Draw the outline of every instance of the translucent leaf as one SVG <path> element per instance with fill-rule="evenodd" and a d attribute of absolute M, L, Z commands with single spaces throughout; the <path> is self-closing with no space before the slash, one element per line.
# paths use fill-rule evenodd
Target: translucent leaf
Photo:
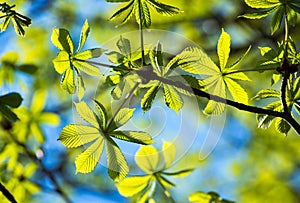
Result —
<path fill-rule="evenodd" d="M 299 100 L 300 98 L 300 77 L 298 77 L 298 79 L 297 77 L 293 86 L 293 96 L 294 100 Z"/>
<path fill-rule="evenodd" d="M 111 92 L 112 97 L 114 98 L 112 99 L 119 100 L 122 96 L 125 85 L 125 79 L 123 78 L 116 86 Z"/>
<path fill-rule="evenodd" d="M 70 94 L 74 94 L 76 89 L 75 86 L 75 80 L 74 73 L 73 69 L 69 68 L 65 70 L 65 72 L 62 79 L 61 83 L 61 87 L 65 90 Z"/>
<path fill-rule="evenodd" d="M 229 78 L 225 78 L 226 87 L 227 87 L 230 93 L 234 99 L 236 101 L 240 103 L 247 104 L 248 104 L 248 95 L 247 93 L 238 83 L 233 80 Z"/>
<path fill-rule="evenodd" d="M 260 19 L 268 16 L 269 15 L 274 11 L 275 7 L 273 8 L 268 10 L 257 12 L 246 14 L 245 14 L 238 17 L 242 17 L 250 19 Z"/>
<path fill-rule="evenodd" d="M 23 99 L 20 94 L 15 92 L 13 92 L 0 96 L 0 103 L 7 105 L 11 107 L 16 108 L 20 106 L 22 102 Z"/>
<path fill-rule="evenodd" d="M 272 75 L 271 84 L 272 85 L 277 84 L 275 83 L 279 82 L 280 78 L 281 78 L 281 74 L 276 74 L 278 73 Z"/>
<path fill-rule="evenodd" d="M 117 187 L 120 194 L 126 197 L 130 197 L 140 192 L 147 186 L 149 181 L 151 178 L 150 174 L 146 176 L 142 176 L 130 177 L 124 179 L 120 182 L 116 184 Z"/>
<path fill-rule="evenodd" d="M 106 77 L 106 82 L 110 84 L 111 85 L 115 85 L 121 82 L 122 76 L 118 75 L 110 75 Z"/>
<path fill-rule="evenodd" d="M 37 68 L 39 67 L 33 64 L 21 64 L 23 65 L 16 66 L 16 69 L 28 74 L 32 74 L 36 73 L 39 68 Z"/>
<path fill-rule="evenodd" d="M 111 52 L 107 53 L 106 52 L 107 58 L 108 56 L 109 61 L 115 64 L 121 64 L 124 60 L 124 56 L 118 52 L 114 51 Z"/>
<path fill-rule="evenodd" d="M 133 113 L 135 110 L 135 108 L 132 109 L 128 108 L 123 108 L 118 112 L 117 113 L 113 119 L 113 123 L 109 127 L 108 132 L 112 132 L 115 129 L 120 127 L 126 123 L 133 115 Z"/>
<path fill-rule="evenodd" d="M 184 177 L 188 175 L 192 172 L 193 172 L 194 169 L 187 169 L 183 170 L 175 172 L 164 172 L 162 173 L 169 176 Z"/>
<path fill-rule="evenodd" d="M 218 55 L 219 59 L 220 67 L 221 70 L 225 69 L 229 56 L 230 52 L 230 45 L 231 39 L 229 34 L 224 31 L 224 29 L 222 29 L 222 32 L 220 37 L 218 41 L 218 49 L 217 47 Z"/>
<path fill-rule="evenodd" d="M 11 18 L 12 17 L 6 17 L 2 23 L 1 24 L 1 32 L 4 32 L 7 28 L 10 22 Z"/>
<path fill-rule="evenodd" d="M 142 109 L 145 111 L 148 111 L 151 107 L 155 98 L 156 95 L 159 90 L 159 85 L 153 85 L 146 93 L 142 99 L 141 102 Z"/>
<path fill-rule="evenodd" d="M 154 178 L 152 175 L 151 180 L 149 180 L 149 184 L 148 186 L 141 194 L 138 198 L 136 203 L 155 203 L 152 198 L 154 194 L 153 193 L 155 192 L 156 186 L 156 181 L 153 180 Z"/>
<path fill-rule="evenodd" d="M 269 128 L 274 118 L 273 116 L 270 116 L 262 114 L 257 114 L 256 119 L 257 119 L 258 127 L 258 128 L 262 128 L 265 129 Z M 279 101 L 275 101 L 277 102 L 273 102 L 269 104 L 265 107 L 267 109 L 279 111 L 281 108 L 281 102 Z"/>
<path fill-rule="evenodd" d="M 224 73 L 228 73 L 232 71 L 237 70 L 237 67 L 240 63 L 245 57 L 249 52 L 251 48 L 251 46 L 249 46 L 246 52 L 236 61 L 226 69 L 222 72 Z M 242 74 L 238 74 L 240 73 L 244 74 L 247 78 L 249 81 L 249 79 L 244 73 L 240 72 L 238 73 L 235 73 L 240 75 Z"/>
<path fill-rule="evenodd" d="M 137 152 L 135 156 L 135 161 L 139 167 L 140 168 L 145 172 L 148 174 L 155 172 L 159 162 L 159 155 L 157 149 L 152 146 L 141 146 L 139 150 Z"/>
<path fill-rule="evenodd" d="M 76 124 L 72 124 L 64 127 L 59 136 L 58 140 L 67 147 L 71 148 L 75 148 L 83 145 L 93 141 L 101 136 L 98 129 L 88 126 Z"/>
<path fill-rule="evenodd" d="M 56 58 L 52 60 L 52 61 L 54 65 L 55 70 L 60 74 L 63 74 L 67 69 L 71 69 L 71 64 L 69 58 L 69 54 L 65 51 L 60 51 L 56 57 Z"/>
<path fill-rule="evenodd" d="M 83 60 L 83 61 L 89 59 L 93 58 L 97 58 L 101 56 L 105 51 L 104 49 L 99 48 L 95 48 L 93 49 L 89 49 L 79 53 L 75 54 L 74 59 L 75 57 L 75 61 L 76 59 Z"/>
<path fill-rule="evenodd" d="M 166 187 L 173 187 L 176 185 L 164 177 L 160 174 L 157 176 L 156 176 L 158 181 L 161 182 L 159 183 Z"/>
<path fill-rule="evenodd" d="M 272 18 L 271 23 L 271 34 L 273 35 L 280 27 L 282 20 L 284 16 L 284 9 L 283 7 L 279 7 L 275 12 Z"/>
<path fill-rule="evenodd" d="M 101 137 L 100 136 L 97 140 L 82 153 L 78 155 L 75 161 L 76 169 L 76 173 L 88 173 L 94 170 L 99 160 L 103 150 L 104 143 L 104 139 Z"/>
<path fill-rule="evenodd" d="M 38 114 L 43 111 L 45 105 L 46 97 L 46 90 L 42 89 L 40 89 L 36 91 L 33 97 L 31 107 L 31 112 L 34 114 Z"/>
<path fill-rule="evenodd" d="M 112 15 L 109 20 L 112 20 L 124 14 L 125 15 L 127 16 L 122 20 L 122 24 L 126 23 L 130 18 L 132 16 L 134 7 L 134 0 L 131 0 L 127 5 L 121 8 Z M 126 13 L 127 11 L 127 15 Z"/>
<path fill-rule="evenodd" d="M 86 121 L 93 126 L 97 128 L 99 128 L 99 126 L 97 118 L 95 114 L 91 109 L 86 103 L 82 101 L 83 102 L 75 103 L 74 104 L 76 108 L 76 110 L 81 117 L 82 118 Z"/>
<path fill-rule="evenodd" d="M 283 119 L 281 118 L 277 118 L 275 122 L 275 127 L 278 132 L 282 133 L 287 134 L 291 128 L 289 124 Z"/>
<path fill-rule="evenodd" d="M 202 192 L 196 192 L 192 194 L 189 197 L 189 201 L 193 203 L 210 203 L 212 198 L 211 197 L 209 194 Z"/>
<path fill-rule="evenodd" d="M 73 60 L 72 63 L 76 68 L 84 72 L 89 75 L 94 76 L 100 76 L 101 74 L 101 73 L 100 69 L 92 65 L 87 62 L 80 61 L 76 60 Z"/>
<path fill-rule="evenodd" d="M 132 142 L 140 144 L 152 144 L 154 143 L 151 137 L 148 133 L 139 131 L 114 131 L 110 133 L 109 134 L 109 135 L 118 139 L 124 140 L 130 142 Z"/>
<path fill-rule="evenodd" d="M 249 7 L 256 8 L 270 8 L 276 6 L 280 4 L 280 1 L 278 0 L 245 0 L 245 2 Z"/>
<path fill-rule="evenodd" d="M 124 156 L 119 148 L 115 142 L 111 139 L 109 139 L 106 143 L 106 150 L 108 166 L 108 173 L 111 178 L 115 181 L 118 182 L 124 179 L 128 173 L 129 172 L 129 168 Z"/>
<path fill-rule="evenodd" d="M 88 20 L 86 19 L 81 31 L 80 40 L 77 52 L 81 52 L 80 51 L 85 43 L 87 38 L 90 31 L 89 24 L 88 25 Z"/>
<path fill-rule="evenodd" d="M 69 33 L 66 29 L 59 28 L 55 28 L 52 33 L 51 38 L 52 43 L 59 49 L 62 51 L 66 51 L 67 53 L 72 54 L 74 53 L 74 47 L 72 39 Z"/>
<path fill-rule="evenodd" d="M 146 28 L 150 27 L 151 23 L 151 18 L 149 9 L 147 4 L 146 1 L 140 1 L 141 7 L 138 2 L 135 7 L 135 14 L 136 20 L 138 24 L 142 23 L 142 27 L 143 26 Z M 140 18 L 141 16 L 141 20 Z"/>
<path fill-rule="evenodd" d="M 273 98 L 280 98 L 280 92 L 276 90 L 270 89 L 265 89 L 260 91 L 259 91 L 253 99 L 258 99 Z"/>
<path fill-rule="evenodd" d="M 150 5 L 154 8 L 155 8 L 157 12 L 163 15 L 168 16 L 172 16 L 182 12 L 179 8 L 172 6 L 159 2 L 158 2 L 155 0 L 151 1 L 147 1 L 149 4 Z"/>
<path fill-rule="evenodd" d="M 163 87 L 165 100 L 167 106 L 172 109 L 177 113 L 183 106 L 183 101 L 181 97 L 178 92 L 174 89 L 174 87 L 170 85 L 164 84 L 164 89 Z"/>
<path fill-rule="evenodd" d="M 204 113 L 208 115 L 219 115 L 223 113 L 225 109 L 225 104 L 216 102 L 212 100 L 210 100 L 204 110 Z M 214 90 L 212 91 L 213 95 L 217 95 L 222 98 L 226 98 L 226 92 L 225 85 L 223 80 L 218 80 L 218 81 L 214 83 Z"/>
<path fill-rule="evenodd" d="M 13 17 L 12 20 L 15 31 L 18 35 L 23 36 L 25 35 L 25 31 L 22 26 L 20 22 L 17 18 Z"/>
<path fill-rule="evenodd" d="M 218 73 L 219 73 L 219 69 L 206 53 L 202 50 L 198 48 L 194 47 L 189 47 L 173 58 L 169 63 L 174 63 L 174 61 L 177 61 L 179 67 L 183 70 L 190 73 L 195 74 L 212 75 Z"/>
<path fill-rule="evenodd" d="M 166 169 L 170 167 L 172 163 L 175 159 L 176 155 L 176 148 L 174 144 L 170 142 L 164 142 L 163 144 L 163 148 L 164 164 L 165 162 L 164 168 Z"/>
<path fill-rule="evenodd" d="M 105 129 L 107 120 L 107 114 L 104 106 L 99 102 L 95 100 L 94 99 L 95 109 L 97 113 L 97 116 L 99 120 L 100 127 L 101 129 Z"/>

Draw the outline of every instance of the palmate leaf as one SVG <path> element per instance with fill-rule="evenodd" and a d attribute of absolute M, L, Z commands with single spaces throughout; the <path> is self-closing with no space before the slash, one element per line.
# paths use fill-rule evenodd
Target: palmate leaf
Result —
<path fill-rule="evenodd" d="M 132 109 L 128 108 L 123 108 L 118 112 L 117 113 L 113 119 L 113 121 L 109 127 L 108 128 L 108 132 L 111 132 L 116 129 L 123 125 L 132 117 L 135 110 L 135 108 Z"/>
<path fill-rule="evenodd" d="M 284 8 L 282 7 L 278 7 L 275 12 L 272 18 L 270 26 L 271 26 L 271 34 L 273 35 L 280 27 L 282 20 L 284 16 Z"/>
<path fill-rule="evenodd" d="M 60 74 L 63 74 L 66 70 L 71 68 L 71 63 L 69 59 L 69 54 L 65 51 L 60 51 L 54 60 L 52 61 L 54 65 L 55 70 Z"/>
<path fill-rule="evenodd" d="M 225 81 L 226 86 L 228 89 L 228 90 L 234 99 L 236 101 L 244 104 L 248 104 L 248 95 L 246 91 L 236 82 L 230 78 L 227 78 L 223 81 Z"/>
<path fill-rule="evenodd" d="M 97 118 L 97 116 L 95 114 L 85 102 L 80 102 L 78 103 L 74 103 L 77 112 L 80 116 L 83 119 L 89 123 L 96 128 L 99 128 L 99 124 Z"/>
<path fill-rule="evenodd" d="M 163 145 L 163 152 L 164 162 L 165 164 L 164 168 L 169 168 L 175 159 L 176 155 L 176 148 L 173 143 L 169 142 L 164 142 Z"/>
<path fill-rule="evenodd" d="M 107 113 L 105 108 L 101 103 L 96 100 L 94 100 L 96 115 L 97 113 L 97 119 L 100 119 L 98 120 L 99 126 L 102 130 L 105 129 L 107 121 Z"/>
<path fill-rule="evenodd" d="M 275 122 L 275 127 L 278 132 L 282 133 L 287 134 L 291 128 L 291 127 L 285 120 L 281 118 L 277 118 Z"/>
<path fill-rule="evenodd" d="M 180 13 L 182 12 L 184 11 L 182 11 L 176 7 L 172 6 L 159 2 L 158 2 L 155 0 L 147 0 L 147 1 L 149 4 L 150 5 L 159 13 L 166 16 L 172 16 Z"/>
<path fill-rule="evenodd" d="M 80 52 L 82 48 L 85 43 L 87 38 L 90 31 L 90 28 L 87 20 L 85 20 L 85 22 L 82 28 L 80 38 L 79 44 L 78 48 L 76 52 Z"/>
<path fill-rule="evenodd" d="M 169 108 L 173 109 L 176 113 L 183 107 L 183 100 L 177 91 L 174 87 L 170 85 L 164 84 L 163 86 L 163 90 L 166 104 Z"/>
<path fill-rule="evenodd" d="M 151 179 L 151 175 L 147 175 L 145 176 L 138 176 L 125 178 L 125 179 L 118 183 L 116 185 L 120 194 L 126 197 L 130 197 L 140 192 L 147 187 L 148 184 L 150 179 Z"/>
<path fill-rule="evenodd" d="M 260 19 L 266 17 L 272 13 L 273 12 L 275 11 L 273 10 L 277 8 L 275 7 L 272 8 L 268 10 L 257 12 L 252 13 L 244 14 L 238 17 L 242 17 L 250 19 Z"/>
<path fill-rule="evenodd" d="M 65 73 L 63 75 L 61 82 L 61 87 L 69 93 L 72 94 L 74 94 L 76 90 L 75 79 L 74 73 L 73 69 L 69 69 L 71 68 L 67 69 L 66 69 Z"/>
<path fill-rule="evenodd" d="M 139 167 L 140 168 L 145 172 L 148 174 L 150 174 L 156 170 L 159 162 L 159 155 L 157 149 L 152 146 L 141 146 L 135 156 L 135 161 Z"/>
<path fill-rule="evenodd" d="M 135 12 L 136 21 L 139 25 L 141 22 L 142 26 L 143 26 L 147 28 L 150 27 L 151 23 L 151 18 L 149 8 L 146 1 L 138 0 L 136 1 Z"/>
<path fill-rule="evenodd" d="M 274 117 L 272 116 L 265 115 L 261 114 L 257 114 L 256 119 L 257 119 L 258 127 L 261 128 L 265 129 L 269 128 L 271 124 L 274 119 Z M 280 101 L 276 101 L 274 102 L 273 102 L 269 104 L 264 108 L 277 111 L 279 111 L 282 109 L 281 104 L 281 102 Z"/>
<path fill-rule="evenodd" d="M 152 139 L 149 135 L 148 133 L 139 131 L 126 131 L 122 130 L 124 131 L 114 131 L 111 133 L 109 135 L 118 139 L 135 143 L 142 144 L 152 144 L 154 143 Z"/>
<path fill-rule="evenodd" d="M 52 43 L 59 49 L 62 51 L 67 51 L 65 52 L 73 54 L 74 52 L 74 45 L 71 37 L 68 31 L 68 30 L 61 28 L 55 28 L 52 33 L 51 38 Z"/>
<path fill-rule="evenodd" d="M 153 86 L 148 90 L 144 96 L 141 101 L 141 105 L 143 110 L 146 111 L 150 110 L 151 107 L 158 92 L 160 88 L 160 85 L 155 85 Z"/>
<path fill-rule="evenodd" d="M 224 31 L 224 29 L 222 29 L 222 32 L 218 41 L 218 44 L 217 51 L 219 59 L 220 67 L 220 68 L 222 72 L 225 68 L 226 67 L 230 52 L 230 45 L 231 39 L 229 34 Z"/>
<path fill-rule="evenodd" d="M 280 1 L 278 0 L 245 0 L 245 2 L 249 7 L 256 8 L 271 8 L 280 4 Z"/>
<path fill-rule="evenodd" d="M 23 99 L 22 98 L 20 94 L 15 92 L 13 92 L 0 96 L 0 103 L 4 105 L 11 106 L 9 107 L 15 108 L 19 107 L 21 104 Z"/>
<path fill-rule="evenodd" d="M 280 94 L 281 95 L 279 91 L 271 89 L 265 89 L 260 91 L 256 94 L 257 95 L 252 98 L 254 99 L 258 99 L 273 98 L 280 98 Z"/>

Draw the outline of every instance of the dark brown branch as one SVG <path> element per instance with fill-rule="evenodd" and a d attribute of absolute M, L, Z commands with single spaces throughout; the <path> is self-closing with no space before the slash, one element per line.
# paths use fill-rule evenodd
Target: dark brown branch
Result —
<path fill-rule="evenodd" d="M 196 96 L 203 97 L 213 101 L 225 104 L 233 107 L 243 111 L 260 114 L 264 114 L 285 119 L 294 129 L 300 136 L 300 124 L 287 112 L 280 112 L 261 108 L 240 103 L 227 99 L 214 95 L 208 93 L 204 91 L 186 85 L 181 82 L 175 81 L 170 80 L 159 76 L 154 73 L 153 71 L 146 69 L 142 70 L 137 71 L 137 72 L 145 81 L 143 82 L 147 82 L 151 80 L 157 80 L 166 84 L 168 84 L 184 90 Z"/>
<path fill-rule="evenodd" d="M 4 185 L 0 182 L 0 190 L 2 193 L 7 199 L 8 200 L 12 203 L 17 203 L 17 202 L 12 194 L 6 189 Z"/>

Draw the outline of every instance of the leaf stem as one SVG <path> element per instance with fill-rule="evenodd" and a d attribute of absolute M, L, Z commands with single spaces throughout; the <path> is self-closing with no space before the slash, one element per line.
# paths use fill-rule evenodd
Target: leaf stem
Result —
<path fill-rule="evenodd" d="M 113 121 L 118 112 L 121 110 L 124 105 L 128 100 L 129 99 L 132 97 L 134 92 L 138 86 L 141 82 L 141 80 L 138 80 L 134 86 L 128 94 L 127 92 L 127 94 L 121 104 L 120 104 L 118 108 L 114 113 L 109 121 L 107 126 L 106 129 L 106 130 L 110 128 L 113 123 Z"/>
<path fill-rule="evenodd" d="M 139 12 L 139 27 L 140 35 L 141 51 L 142 56 L 141 59 L 141 69 L 144 65 L 145 60 L 144 45 L 143 29 L 142 13 L 141 15 L 142 7 L 141 0 L 138 0 Z"/>
<path fill-rule="evenodd" d="M 159 178 L 158 179 L 158 174 L 154 174 L 156 178 L 157 181 L 162 188 L 165 195 L 170 201 L 172 203 L 177 203 L 175 201 L 168 190 L 163 184 L 163 182 L 162 184 Z"/>
<path fill-rule="evenodd" d="M 4 185 L 0 182 L 0 190 L 2 193 L 6 198 L 8 200 L 12 203 L 17 203 L 17 202 L 12 194 L 6 189 Z"/>
<path fill-rule="evenodd" d="M 252 69 L 238 70 L 226 73 L 223 73 L 223 76 L 237 73 L 244 72 L 256 72 L 265 71 L 276 70 L 276 68 L 266 68 L 262 69 Z"/>

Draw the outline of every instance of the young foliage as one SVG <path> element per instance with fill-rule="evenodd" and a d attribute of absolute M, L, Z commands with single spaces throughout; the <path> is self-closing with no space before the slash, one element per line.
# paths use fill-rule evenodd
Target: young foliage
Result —
<path fill-rule="evenodd" d="M 117 112 L 115 116 L 109 118 L 103 105 L 97 101 L 93 101 L 97 110 L 95 112 L 84 102 L 75 103 L 76 110 L 83 120 L 84 120 L 90 125 L 75 124 L 71 124 L 64 127 L 60 134 L 59 140 L 68 148 L 73 148 L 88 144 L 86 150 L 77 156 L 75 163 L 76 167 L 76 173 L 88 173 L 94 170 L 101 156 L 105 143 L 106 147 L 106 153 L 108 165 L 108 175 L 115 181 L 120 181 L 128 174 L 129 168 L 125 158 L 119 147 L 113 139 L 114 138 L 130 142 L 142 144 L 152 144 L 153 142 L 149 134 L 145 132 L 137 131 L 117 130 L 122 126 L 132 117 L 135 109 L 123 108 Z"/>
<path fill-rule="evenodd" d="M 100 57 L 104 51 L 103 49 L 99 48 L 95 48 L 81 51 L 85 43 L 89 33 L 90 29 L 87 19 L 82 27 L 78 49 L 74 53 L 74 44 L 71 37 L 69 33 L 66 29 L 60 28 L 56 28 L 53 30 L 51 38 L 52 42 L 60 51 L 55 59 L 53 59 L 54 68 L 59 74 L 63 74 L 61 82 L 61 87 L 65 90 L 70 94 L 74 94 L 77 88 L 79 101 L 84 95 L 84 82 L 81 73 L 81 71 L 89 75 L 94 76 L 98 76 L 101 74 L 100 69 L 96 67 L 89 63 L 89 59 Z"/>
<path fill-rule="evenodd" d="M 9 121 L 14 122 L 20 119 L 18 117 L 13 111 L 12 112 L 10 108 L 16 108 L 20 106 L 23 100 L 19 93 L 11 92 L 13 93 L 10 93 L 0 96 L 0 111 Z"/>
<path fill-rule="evenodd" d="M 118 3 L 123 2 L 127 2 L 127 4 L 123 7 L 114 13 L 110 18 L 110 20 L 114 20 L 116 18 L 121 16 L 125 16 L 122 21 L 121 24 L 122 24 L 126 23 L 134 14 L 137 23 L 142 24 L 142 26 L 147 28 L 150 27 L 151 23 L 151 18 L 150 11 L 149 7 L 155 10 L 160 14 L 166 16 L 172 16 L 182 12 L 178 8 L 160 2 L 156 0 L 105 0 L 108 2 Z"/>
<path fill-rule="evenodd" d="M 245 2 L 249 7 L 257 9 L 263 9 L 263 10 L 256 12 L 248 14 L 245 14 L 241 16 L 250 19 L 260 19 L 268 16 L 272 14 L 273 12 L 273 14 L 270 26 L 271 28 L 271 32 L 272 36 L 280 27 L 283 19 L 284 19 L 284 15 L 286 15 L 290 25 L 295 25 L 297 20 L 297 16 L 300 12 L 299 0 L 245 0 Z"/>
<path fill-rule="evenodd" d="M 219 59 L 219 67 L 204 53 L 204 51 L 198 48 L 187 48 L 182 52 L 176 56 L 174 60 L 182 70 L 192 74 L 197 74 L 202 75 L 206 77 L 201 83 L 203 84 L 210 94 L 225 98 L 227 97 L 227 92 L 231 94 L 235 101 L 245 104 L 248 104 L 248 95 L 244 88 L 242 88 L 240 84 L 236 81 L 251 81 L 242 71 L 239 71 L 237 67 L 246 54 L 250 51 L 250 46 L 244 55 L 239 58 L 236 62 L 231 65 L 227 65 L 229 57 L 230 51 L 230 43 L 231 39 L 229 34 L 222 29 L 222 32 L 219 39 L 217 48 L 217 52 Z M 217 102 L 210 100 L 204 110 L 207 115 L 217 115 L 222 113 L 225 108 L 225 104 Z"/>
<path fill-rule="evenodd" d="M 234 203 L 233 201 L 227 200 L 220 197 L 220 195 L 215 192 L 207 192 L 209 193 L 201 192 L 199 191 L 194 193 L 189 196 L 189 201 L 192 203 Z"/>
<path fill-rule="evenodd" d="M 0 16 L 0 18 L 4 18 L 3 22 L 1 24 L 1 32 L 2 32 L 6 30 L 10 22 L 11 21 L 12 21 L 15 31 L 18 35 L 23 36 L 25 35 L 25 31 L 23 27 L 25 26 L 27 27 L 31 24 L 31 20 L 30 18 L 19 13 L 12 9 L 13 8 L 16 6 L 14 5 L 11 6 L 6 3 L 0 3 L 0 11 L 5 15 Z"/>
<path fill-rule="evenodd" d="M 137 196 L 137 203 L 156 202 L 153 198 L 156 189 L 156 185 L 159 184 L 163 189 L 168 198 L 170 198 L 170 192 L 165 188 L 171 187 L 175 187 L 174 183 L 167 179 L 168 176 L 183 177 L 187 175 L 193 171 L 193 169 L 188 169 L 175 172 L 167 172 L 174 160 L 176 156 L 176 147 L 172 143 L 168 142 L 164 142 L 163 147 L 162 157 L 160 157 L 160 153 L 152 146 L 142 146 L 137 152 L 135 156 L 135 160 L 140 169 L 144 171 L 147 174 L 143 176 L 138 176 L 128 177 L 116 184 L 117 188 L 121 195 L 128 197 Z M 160 160 L 164 160 L 163 167 L 161 167 Z"/>
<path fill-rule="evenodd" d="M 275 120 L 275 127 L 278 132 L 281 133 L 287 134 L 289 131 L 291 127 L 290 126 L 284 119 L 280 118 L 276 118 L 272 116 L 259 114 L 257 116 L 258 127 L 261 128 L 265 129 L 270 127 L 271 123 Z M 292 114 L 293 107 L 295 111 L 300 115 L 300 77 L 298 77 L 295 81 L 292 89 L 288 91 L 286 99 L 289 111 Z M 256 96 L 252 99 L 259 99 L 273 98 L 278 100 L 272 102 L 268 104 L 265 108 L 268 109 L 281 112 L 283 109 L 280 99 L 281 99 L 281 95 L 279 91 L 271 89 L 266 89 L 258 92 Z"/>

